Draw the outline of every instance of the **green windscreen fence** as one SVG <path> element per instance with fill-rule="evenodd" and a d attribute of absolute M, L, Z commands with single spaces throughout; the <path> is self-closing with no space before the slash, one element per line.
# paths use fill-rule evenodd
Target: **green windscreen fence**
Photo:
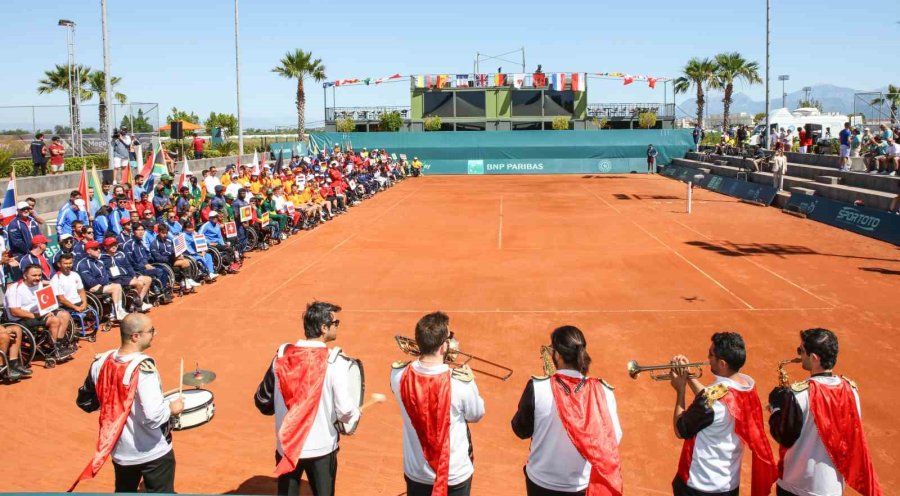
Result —
<path fill-rule="evenodd" d="M 416 156 L 425 164 L 427 174 L 507 174 L 626 173 L 647 171 L 647 146 L 652 143 L 658 152 L 657 165 L 667 165 L 674 157 L 681 157 L 693 147 L 692 130 L 593 130 L 589 131 L 507 131 L 473 132 L 385 132 L 363 133 L 310 133 L 311 150 L 332 150 L 336 145 L 345 148 L 350 145 L 355 150 L 383 148 L 390 154 L 405 154 L 410 161 Z"/>

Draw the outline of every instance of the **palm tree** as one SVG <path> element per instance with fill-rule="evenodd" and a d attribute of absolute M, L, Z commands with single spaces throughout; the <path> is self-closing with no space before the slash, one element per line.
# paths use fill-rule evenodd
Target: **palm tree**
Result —
<path fill-rule="evenodd" d="M 107 107 L 105 87 L 105 72 L 101 70 L 91 71 L 88 78 L 86 91 L 89 95 L 88 99 L 92 98 L 94 94 L 97 94 L 99 101 L 100 134 L 106 136 L 108 131 L 107 128 Z M 114 92 L 112 97 L 122 105 L 127 101 L 126 95 L 118 92 Z M 121 78 L 112 76 L 110 86 L 112 90 L 121 81 Z"/>
<path fill-rule="evenodd" d="M 703 117 L 705 101 L 704 94 L 704 86 L 708 85 L 712 82 L 715 71 L 715 64 L 708 58 L 701 59 L 696 57 L 689 60 L 682 70 L 683 76 L 676 78 L 674 82 L 674 86 L 676 94 L 687 93 L 692 85 L 696 87 L 697 124 L 701 129 L 703 126 Z"/>
<path fill-rule="evenodd" d="M 71 129 L 73 146 L 76 150 L 80 148 L 80 143 L 76 143 L 81 123 L 77 104 L 75 102 L 87 100 L 90 96 L 85 88 L 90 72 L 90 68 L 79 64 L 76 68 L 80 88 L 70 88 L 70 69 L 69 65 L 57 65 L 51 70 L 45 71 L 45 78 L 40 80 L 37 90 L 39 94 L 48 94 L 59 91 L 64 91 L 68 93 L 69 99 L 69 104 L 72 114 L 72 123 L 73 129 Z"/>
<path fill-rule="evenodd" d="M 302 142 L 305 132 L 305 102 L 304 79 L 310 77 L 317 82 L 321 82 L 325 80 L 325 68 L 320 59 L 316 59 L 312 60 L 312 56 L 311 52 L 305 52 L 301 49 L 297 49 L 293 52 L 289 52 L 280 60 L 280 64 L 271 71 L 283 77 L 297 80 L 296 100 L 296 104 L 298 115 L 298 137 Z"/>
<path fill-rule="evenodd" d="M 757 62 L 751 62 L 744 59 L 742 55 L 736 52 L 716 54 L 714 62 L 716 66 L 715 76 L 712 82 L 712 88 L 724 90 L 723 105 L 723 130 L 727 131 L 729 127 L 729 115 L 735 81 L 744 81 L 751 85 L 762 82 L 759 72 L 759 66 Z"/>
<path fill-rule="evenodd" d="M 878 97 L 874 98 L 870 103 L 873 105 L 879 105 L 890 104 L 890 121 L 892 126 L 896 124 L 897 119 L 898 107 L 900 107 L 900 86 L 896 86 L 889 84 L 888 87 L 887 92 Z"/>

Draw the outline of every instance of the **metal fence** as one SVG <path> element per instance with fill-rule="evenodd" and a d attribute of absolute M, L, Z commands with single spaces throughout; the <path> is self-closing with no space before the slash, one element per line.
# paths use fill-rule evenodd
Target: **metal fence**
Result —
<path fill-rule="evenodd" d="M 380 106 L 376 107 L 326 107 L 326 122 L 333 122 L 341 119 L 348 118 L 357 121 L 377 121 L 384 115 L 388 113 L 395 112 L 399 113 L 402 119 L 408 119 L 410 115 L 410 106 Z"/>
<path fill-rule="evenodd" d="M 105 153 L 108 143 L 105 135 L 101 133 L 100 116 L 100 108 L 98 104 L 80 104 L 79 109 L 80 121 L 73 135 L 68 105 L 4 106 L 0 106 L 0 137 L 5 145 L 11 148 L 16 156 L 28 156 L 27 145 L 36 133 L 43 132 L 49 137 L 60 136 L 68 150 L 77 155 L 82 153 L 82 145 L 84 154 Z M 143 139 L 158 135 L 160 125 L 159 104 L 134 102 L 122 104 L 115 103 L 107 106 L 114 128 L 126 127 Z"/>
<path fill-rule="evenodd" d="M 892 105 L 892 101 L 900 103 L 900 94 L 896 93 L 891 94 L 883 92 L 864 92 L 854 94 L 853 111 L 854 115 L 862 115 L 866 124 L 895 124 L 900 116 L 896 104 Z"/>
<path fill-rule="evenodd" d="M 673 119 L 675 116 L 675 104 L 643 103 L 589 103 L 587 107 L 587 116 L 599 118 L 605 117 L 610 118 L 620 118 L 629 119 L 636 118 L 640 113 L 651 112 L 655 113 L 659 119 Z"/>

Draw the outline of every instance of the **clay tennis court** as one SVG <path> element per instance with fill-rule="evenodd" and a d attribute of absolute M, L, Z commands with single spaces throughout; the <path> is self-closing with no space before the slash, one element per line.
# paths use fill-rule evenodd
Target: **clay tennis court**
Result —
<path fill-rule="evenodd" d="M 149 353 L 157 359 L 166 389 L 177 387 L 179 360 L 215 371 L 216 416 L 208 425 L 175 434 L 176 489 L 183 493 L 273 494 L 274 419 L 260 415 L 252 404 L 255 390 L 278 344 L 303 336 L 299 318 L 307 301 L 320 298 L 344 306 L 337 345 L 364 362 L 367 393 L 387 392 L 391 361 L 406 359 L 393 341 L 394 334 L 412 335 L 416 319 L 431 310 L 445 310 L 463 350 L 515 368 L 509 382 L 477 377 L 487 412 L 481 423 L 471 425 L 476 467 L 473 495 L 524 495 L 523 468 L 529 444 L 514 437 L 509 424 L 526 381 L 541 370 L 539 349 L 555 326 L 572 323 L 585 331 L 594 361 L 591 372 L 615 385 L 624 436 L 621 447 L 626 493 L 634 495 L 669 494 L 681 446 L 670 425 L 675 394 L 668 384 L 627 378 L 624 365 L 631 358 L 645 364 L 663 363 L 677 352 L 704 361 L 711 333 L 722 329 L 742 332 L 749 348 L 746 372 L 756 378 L 763 399 L 776 383 L 776 362 L 793 356 L 801 329 L 820 325 L 836 331 L 841 341 L 837 371 L 859 383 L 866 436 L 885 494 L 900 492 L 900 452 L 897 422 L 900 401 L 891 384 L 898 369 L 900 253 L 894 246 L 701 190 L 695 191 L 694 214 L 684 214 L 685 184 L 659 176 L 533 176 L 429 177 L 407 180 L 316 230 L 298 235 L 265 253 L 254 252 L 239 275 L 226 277 L 196 294 L 150 313 L 159 332 Z M 73 402 L 94 353 L 118 346 L 115 331 L 83 346 L 75 360 L 49 371 L 37 367 L 33 379 L 0 389 L 4 455 L 0 470 L 2 491 L 65 491 L 89 459 L 97 436 L 97 414 L 83 414 Z M 392 397 L 366 412 L 356 434 L 341 440 L 337 486 L 339 495 L 404 494 L 400 413 Z M 111 492 L 113 469 L 108 461 L 97 478 L 80 484 L 79 491 Z M 749 487 L 749 457 L 743 475 Z M 794 366 L 792 379 L 805 375 Z"/>

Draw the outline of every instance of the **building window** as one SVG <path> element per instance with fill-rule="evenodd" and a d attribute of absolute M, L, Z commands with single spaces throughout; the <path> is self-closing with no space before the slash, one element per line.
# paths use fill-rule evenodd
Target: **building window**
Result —
<path fill-rule="evenodd" d="M 541 122 L 523 122 L 519 123 L 512 123 L 512 130 L 516 131 L 519 130 L 541 130 L 543 127 Z"/>
<path fill-rule="evenodd" d="M 424 93 L 424 110 L 423 115 L 426 116 L 453 117 L 453 92 L 429 91 Z"/>
<path fill-rule="evenodd" d="M 485 131 L 486 127 L 485 123 L 482 122 L 478 123 L 456 123 L 456 131 Z"/>
<path fill-rule="evenodd" d="M 574 112 L 574 93 L 571 91 L 563 91 L 545 90 L 544 95 L 544 116 L 571 116 Z"/>
<path fill-rule="evenodd" d="M 542 100 L 541 91 L 537 90 L 530 91 L 524 90 L 515 90 L 511 92 L 512 106 L 512 116 L 516 117 L 529 116 L 542 116 Z"/>
<path fill-rule="evenodd" d="M 485 91 L 455 91 L 456 99 L 456 117 L 486 117 Z"/>

